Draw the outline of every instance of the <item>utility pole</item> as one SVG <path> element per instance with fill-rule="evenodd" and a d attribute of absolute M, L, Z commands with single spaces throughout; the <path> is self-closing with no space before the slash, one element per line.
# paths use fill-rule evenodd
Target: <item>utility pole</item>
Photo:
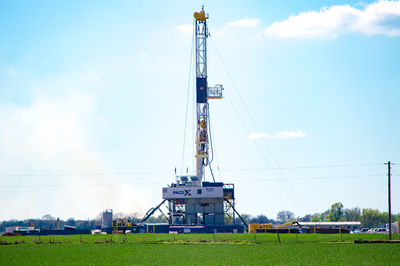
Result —
<path fill-rule="evenodd" d="M 392 221 L 391 214 L 391 163 L 389 160 L 388 163 L 384 163 L 388 165 L 388 209 L 389 227 L 389 240 L 392 240 L 391 219 Z"/>

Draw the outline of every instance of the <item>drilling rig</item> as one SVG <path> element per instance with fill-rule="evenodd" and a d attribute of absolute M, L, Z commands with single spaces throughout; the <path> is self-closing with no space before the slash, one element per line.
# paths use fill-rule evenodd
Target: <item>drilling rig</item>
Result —
<path fill-rule="evenodd" d="M 208 87 L 207 76 L 207 38 L 210 36 L 208 31 L 207 22 L 209 16 L 205 12 L 203 7 L 201 11 L 194 13 L 195 54 L 196 92 L 196 139 L 195 137 L 196 152 L 195 156 L 196 162 L 196 175 L 184 175 L 176 176 L 176 181 L 166 187 L 162 187 L 162 196 L 163 200 L 157 207 L 150 209 L 142 220 L 144 222 L 158 209 L 167 201 L 169 231 L 178 231 L 183 230 L 186 232 L 243 232 L 243 227 L 235 224 L 235 215 L 242 219 L 235 209 L 235 201 L 234 184 L 228 184 L 221 182 L 216 182 L 212 175 L 213 182 L 206 181 L 205 176 L 205 171 L 206 167 L 210 167 L 210 172 L 212 173 L 209 157 L 211 139 L 209 110 L 209 99 L 223 99 L 223 85 L 217 85 L 213 87 Z M 247 227 L 246 223 L 242 220 Z"/>

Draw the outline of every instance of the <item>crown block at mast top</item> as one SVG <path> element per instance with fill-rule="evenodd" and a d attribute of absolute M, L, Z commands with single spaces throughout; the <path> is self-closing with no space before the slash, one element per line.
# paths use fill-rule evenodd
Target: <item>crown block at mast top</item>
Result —
<path fill-rule="evenodd" d="M 195 35 L 196 57 L 196 73 L 197 103 L 207 103 L 207 90 L 208 86 L 207 79 L 207 38 L 209 37 L 206 20 L 208 19 L 208 14 L 206 14 L 204 10 L 204 5 L 201 11 L 194 13 L 195 23 Z"/>
<path fill-rule="evenodd" d="M 194 13 L 194 17 L 196 20 L 197 21 L 203 21 L 203 22 L 207 20 L 209 18 L 208 13 L 207 15 L 204 11 L 204 7 L 203 5 L 202 10 L 203 11 L 197 12 Z"/>

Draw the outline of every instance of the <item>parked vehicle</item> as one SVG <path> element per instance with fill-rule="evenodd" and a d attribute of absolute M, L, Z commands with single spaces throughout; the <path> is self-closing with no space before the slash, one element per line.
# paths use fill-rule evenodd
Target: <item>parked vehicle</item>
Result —
<path fill-rule="evenodd" d="M 387 233 L 387 229 L 385 228 L 376 228 L 376 230 L 372 233 L 377 234 L 386 234 Z"/>
<path fill-rule="evenodd" d="M 363 233 L 367 233 L 369 229 L 370 228 L 363 228 L 359 230 L 361 231 L 359 232 Z"/>
<path fill-rule="evenodd" d="M 357 229 L 354 230 L 349 233 L 352 234 L 356 234 L 361 233 L 361 230 Z"/>

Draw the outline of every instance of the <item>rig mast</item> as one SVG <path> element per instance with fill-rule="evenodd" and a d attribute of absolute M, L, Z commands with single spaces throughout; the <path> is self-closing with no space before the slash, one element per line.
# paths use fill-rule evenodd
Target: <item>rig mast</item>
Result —
<path fill-rule="evenodd" d="M 196 66 L 196 104 L 197 122 L 196 145 L 196 174 L 199 184 L 204 180 L 204 169 L 209 163 L 209 108 L 208 99 L 222 99 L 222 85 L 217 85 L 214 87 L 208 87 L 207 76 L 207 39 L 209 36 L 207 25 L 208 14 L 204 13 L 204 6 L 201 11 L 194 13 L 195 23 Z"/>

